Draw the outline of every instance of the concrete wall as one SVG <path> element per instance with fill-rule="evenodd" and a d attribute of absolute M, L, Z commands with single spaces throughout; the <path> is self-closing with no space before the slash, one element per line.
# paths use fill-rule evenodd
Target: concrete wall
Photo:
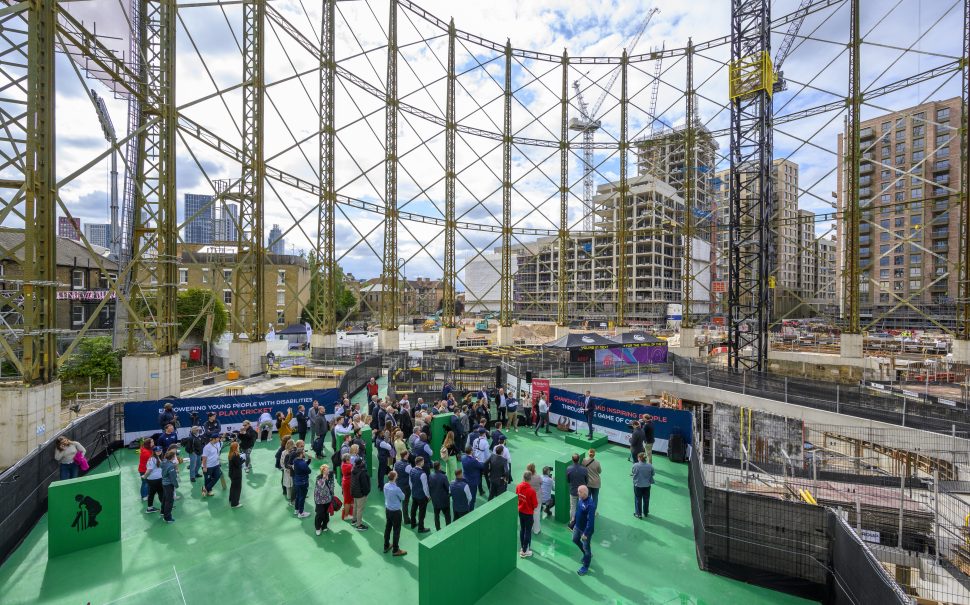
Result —
<path fill-rule="evenodd" d="M 122 358 L 122 385 L 127 388 L 138 389 L 144 389 L 144 399 L 158 399 L 171 396 L 179 396 L 181 389 L 181 357 L 176 354 L 162 357 L 153 355 L 128 355 Z"/>
<path fill-rule="evenodd" d="M 61 385 L 60 380 L 49 384 L 29 387 L 18 386 L 0 389 L 0 410 L 4 410 L 0 417 L 0 468 L 5 468 L 14 464 L 30 451 L 35 449 L 56 434 L 60 427 Z"/>

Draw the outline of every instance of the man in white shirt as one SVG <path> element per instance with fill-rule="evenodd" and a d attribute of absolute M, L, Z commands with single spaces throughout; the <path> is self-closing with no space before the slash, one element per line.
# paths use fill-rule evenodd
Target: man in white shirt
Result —
<path fill-rule="evenodd" d="M 546 401 L 544 393 L 540 393 L 537 404 L 538 410 L 538 417 L 534 432 L 537 436 L 541 426 L 545 425 L 545 433 L 549 433 L 549 409 L 548 404 Z"/>
<path fill-rule="evenodd" d="M 202 493 L 203 496 L 215 496 L 212 492 L 216 482 L 222 477 L 221 466 L 219 457 L 221 450 L 221 443 L 219 435 L 211 435 L 209 442 L 203 449 L 201 464 L 204 471 L 205 478 Z"/>
<path fill-rule="evenodd" d="M 495 398 L 498 411 L 498 415 L 497 420 L 505 425 L 506 425 L 508 420 L 507 413 L 507 407 L 508 403 L 504 388 L 499 388 L 498 393 Z"/>
<path fill-rule="evenodd" d="M 490 453 L 488 440 L 484 431 L 480 429 L 479 432 L 479 436 L 473 441 L 473 456 L 480 462 L 484 464 L 488 460 Z"/>

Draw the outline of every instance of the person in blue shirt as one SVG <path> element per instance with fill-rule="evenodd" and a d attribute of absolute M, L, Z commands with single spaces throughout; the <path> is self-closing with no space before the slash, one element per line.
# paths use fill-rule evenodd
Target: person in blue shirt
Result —
<path fill-rule="evenodd" d="M 587 486 L 583 485 L 578 488 L 578 500 L 575 515 L 570 525 L 573 531 L 573 542 L 578 546 L 582 553 L 582 564 L 577 573 L 582 576 L 588 573 L 592 556 L 590 543 L 594 530 L 596 503 L 591 496 Z"/>
<path fill-rule="evenodd" d="M 423 457 L 417 456 L 414 461 L 415 463 L 410 472 L 411 503 L 410 516 L 412 530 L 416 528 L 418 533 L 427 533 L 431 530 L 425 527 L 425 520 L 430 494 L 428 480 L 428 476 L 424 469 L 425 461 Z"/>
<path fill-rule="evenodd" d="M 309 477 L 311 473 L 311 469 L 304 450 L 300 449 L 292 464 L 293 487 L 295 491 L 295 504 L 294 513 L 298 518 L 302 519 L 310 516 L 310 513 L 305 511 L 304 508 L 309 486 Z"/>
<path fill-rule="evenodd" d="M 164 433 L 159 436 L 156 445 L 162 447 L 163 452 L 167 452 L 172 444 L 179 444 L 179 438 L 175 429 L 174 425 L 170 423 L 165 426 Z"/>
<path fill-rule="evenodd" d="M 405 494 L 397 484 L 398 473 L 393 470 L 387 474 L 388 482 L 382 487 L 385 501 L 386 521 L 384 533 L 384 553 L 392 551 L 393 556 L 405 556 L 407 552 L 399 548 L 399 540 L 401 531 L 403 510 L 405 499 Z"/>
<path fill-rule="evenodd" d="M 464 456 L 462 457 L 461 462 L 463 473 L 467 482 L 471 487 L 472 492 L 469 510 L 474 509 L 477 497 L 481 488 L 481 478 L 484 468 L 484 464 L 472 455 L 472 447 L 466 447 Z"/>

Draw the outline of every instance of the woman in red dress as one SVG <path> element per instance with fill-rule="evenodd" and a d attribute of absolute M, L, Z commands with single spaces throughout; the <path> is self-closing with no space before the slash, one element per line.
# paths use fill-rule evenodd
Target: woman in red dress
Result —
<path fill-rule="evenodd" d="M 350 454 L 344 454 L 341 459 L 341 480 L 343 495 L 343 505 L 341 509 L 341 520 L 353 519 L 353 498 L 351 492 L 351 478 L 353 467 L 350 461 Z"/>

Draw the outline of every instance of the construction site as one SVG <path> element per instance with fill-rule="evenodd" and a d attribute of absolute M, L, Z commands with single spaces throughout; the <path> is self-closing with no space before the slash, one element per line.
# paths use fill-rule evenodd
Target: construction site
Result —
<path fill-rule="evenodd" d="M 588 578 L 610 602 L 723 602 L 909 603 L 970 604 L 970 0 L 727 0 L 702 6 L 611 0 L 596 6 L 394 0 L 89 0 L 1 0 L 0 7 L 0 409 L 0 592 L 14 603 L 135 602 L 145 586 L 178 585 L 182 603 L 204 600 L 203 578 L 179 580 L 207 561 L 123 580 L 98 572 L 77 587 L 49 580 L 50 573 L 83 565 L 83 555 L 57 555 L 56 496 L 67 464 L 54 462 L 60 438 L 86 446 L 93 480 L 128 465 L 164 407 L 174 401 L 180 439 L 206 410 L 217 414 L 228 434 L 238 430 L 236 414 L 275 413 L 317 401 L 332 421 L 337 409 L 368 416 L 404 400 L 412 417 L 484 408 L 490 429 L 511 397 L 530 428 L 543 400 L 556 441 L 510 432 L 510 445 L 556 470 L 588 430 L 613 474 L 602 525 L 617 535 L 651 535 L 627 518 L 632 421 L 645 416 L 656 426 L 657 529 L 679 555 L 664 564 L 646 536 L 628 551 L 607 540 L 603 560 L 621 570 L 632 561 L 691 569 L 691 578 L 639 594 L 628 578 L 577 575 L 568 558 L 577 553 L 564 521 L 548 519 L 536 558 L 476 586 L 469 604 L 524 594 L 552 602 L 583 603 Z M 411 574 L 390 571 L 407 602 L 447 602 L 425 579 L 433 547 L 445 552 L 437 533 L 412 541 Z M 121 557 L 165 536 L 125 510 L 121 494 L 118 544 L 85 550 L 122 575 Z M 297 600 L 263 587 L 246 595 L 263 603 Z M 367 514 L 384 517 L 383 499 L 372 495 Z M 365 569 L 371 575 L 393 565 L 376 556 Z M 526 461 L 517 456 L 509 477 L 521 476 Z M 562 595 L 548 587 L 569 574 Z M 358 546 L 380 549 L 379 535 Z M 200 505 L 186 488 L 184 507 Z"/>

